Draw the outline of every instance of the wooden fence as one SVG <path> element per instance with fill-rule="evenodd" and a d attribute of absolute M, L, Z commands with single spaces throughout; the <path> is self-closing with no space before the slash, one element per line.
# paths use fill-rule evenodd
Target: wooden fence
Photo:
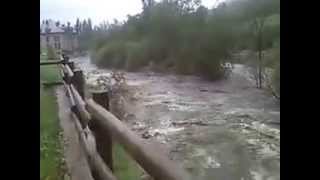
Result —
<path fill-rule="evenodd" d="M 113 141 L 118 142 L 133 159 L 155 180 L 188 180 L 191 178 L 187 172 L 178 164 L 170 159 L 164 154 L 157 149 L 148 142 L 137 135 L 111 113 L 109 111 L 109 92 L 92 93 L 92 98 L 87 98 L 85 95 L 85 79 L 82 71 L 74 66 L 74 63 L 69 61 L 69 58 L 65 57 L 62 60 L 49 62 L 40 62 L 40 65 L 50 65 L 55 64 L 60 67 L 60 72 L 63 78 L 63 83 L 70 101 L 72 115 L 79 133 L 82 146 L 86 153 L 86 157 L 91 170 L 92 175 L 95 180 L 114 180 L 118 179 L 114 176 L 113 172 L 112 147 Z"/>

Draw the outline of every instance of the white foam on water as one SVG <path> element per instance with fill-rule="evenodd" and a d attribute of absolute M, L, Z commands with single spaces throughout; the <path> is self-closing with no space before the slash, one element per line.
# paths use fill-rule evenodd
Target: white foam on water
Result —
<path fill-rule="evenodd" d="M 207 163 L 207 168 L 217 168 L 221 167 L 221 165 L 214 157 L 210 156 L 208 158 L 207 156 L 207 161 L 206 165 Z"/>
<path fill-rule="evenodd" d="M 161 134 L 167 135 L 170 134 L 175 133 L 179 131 L 181 131 L 185 129 L 184 127 L 177 128 L 171 127 L 167 127 L 169 128 L 159 129 L 158 128 L 158 132 Z"/>

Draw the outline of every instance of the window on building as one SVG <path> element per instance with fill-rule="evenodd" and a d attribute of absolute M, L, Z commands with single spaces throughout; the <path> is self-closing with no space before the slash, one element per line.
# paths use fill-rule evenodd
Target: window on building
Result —
<path fill-rule="evenodd" d="M 57 49 L 61 49 L 60 38 L 59 36 L 55 36 L 54 39 L 55 42 L 54 43 L 55 48 Z"/>
<path fill-rule="evenodd" d="M 50 38 L 49 37 L 48 35 L 46 38 L 47 43 L 49 43 Z"/>
<path fill-rule="evenodd" d="M 57 49 L 61 49 L 61 45 L 60 42 L 56 42 L 58 43 L 55 43 L 55 48 Z"/>
<path fill-rule="evenodd" d="M 60 41 L 60 37 L 59 36 L 55 36 L 54 38 L 55 42 Z"/>

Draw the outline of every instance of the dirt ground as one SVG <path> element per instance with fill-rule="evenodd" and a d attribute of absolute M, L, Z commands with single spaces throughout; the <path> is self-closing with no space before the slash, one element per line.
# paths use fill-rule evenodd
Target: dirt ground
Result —
<path fill-rule="evenodd" d="M 64 155 L 66 162 L 67 167 L 69 171 L 69 176 L 70 180 L 93 180 L 88 164 L 85 158 L 85 155 L 81 147 L 77 130 L 74 121 L 75 119 L 72 118 L 71 113 L 69 101 L 66 95 L 66 92 L 63 86 L 59 86 L 56 90 L 56 94 L 59 107 L 59 117 L 61 128 L 62 126 L 64 141 Z"/>

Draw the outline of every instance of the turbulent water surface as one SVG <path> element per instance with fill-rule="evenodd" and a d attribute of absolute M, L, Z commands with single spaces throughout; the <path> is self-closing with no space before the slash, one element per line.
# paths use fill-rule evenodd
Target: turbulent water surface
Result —
<path fill-rule="evenodd" d="M 278 102 L 269 94 L 265 91 L 255 88 L 246 67 L 236 63 L 230 79 L 213 82 L 206 81 L 198 77 L 192 76 L 168 75 L 143 72 L 139 73 L 126 73 L 127 81 L 130 87 L 136 89 L 135 94 L 137 98 L 126 106 L 128 124 L 142 137 L 156 140 L 168 149 L 168 155 L 173 159 L 182 163 L 185 168 L 197 179 L 203 180 L 216 179 L 239 180 L 272 180 L 280 179 L 280 107 Z M 87 72 L 98 70 L 100 74 L 111 71 L 99 69 L 91 64 L 88 57 L 74 59 L 79 66 Z"/>

